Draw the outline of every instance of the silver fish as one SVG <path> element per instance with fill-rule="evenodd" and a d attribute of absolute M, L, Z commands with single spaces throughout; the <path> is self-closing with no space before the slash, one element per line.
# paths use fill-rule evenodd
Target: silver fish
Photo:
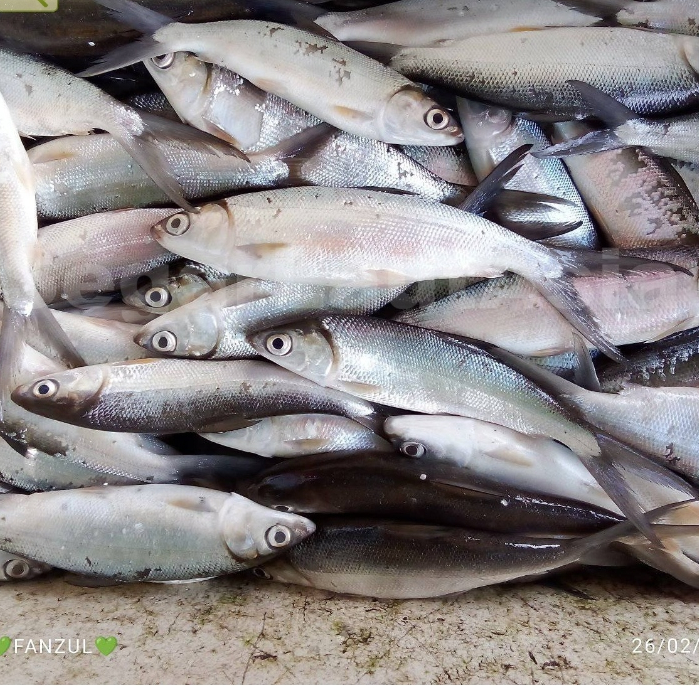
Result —
<path fill-rule="evenodd" d="M 280 553 L 309 536 L 315 528 L 312 522 L 300 516 L 267 509 L 238 495 L 189 486 L 150 485 L 146 486 L 103 487 L 27 495 L 5 495 L 0 500 L 2 523 L 0 530 L 0 545 L 19 555 L 41 558 L 49 564 L 82 575 L 104 578 L 118 582 L 193 580 L 238 572 Z"/>
<path fill-rule="evenodd" d="M 475 187 L 479 182 L 474 172 L 466 151 L 463 146 L 443 147 L 400 146 L 400 150 L 441 179 L 459 185 Z"/>
<path fill-rule="evenodd" d="M 333 126 L 356 135 L 392 143 L 423 145 L 452 145 L 462 140 L 461 130 L 449 113 L 430 98 L 415 84 L 399 73 L 338 42 L 298 28 L 276 23 L 252 20 L 204 23 L 195 26 L 178 23 L 127 0 L 99 0 L 108 3 L 120 19 L 147 34 L 148 38 L 131 47 L 132 51 L 119 50 L 82 75 L 93 75 L 157 56 L 184 51 L 192 52 L 203 61 L 220 65 L 246 78 L 259 88 L 285 99 Z"/>
<path fill-rule="evenodd" d="M 391 451 L 391 445 L 368 428 L 346 417 L 313 413 L 314 414 L 282 415 L 261 419 L 249 427 L 230 432 L 216 433 L 205 433 L 200 436 L 212 442 L 238 450 L 268 457 L 291 458 L 307 455 L 331 452 L 364 451 Z"/>
<path fill-rule="evenodd" d="M 507 110 L 464 99 L 458 99 L 457 102 L 469 154 L 476 173 L 480 180 L 485 179 L 500 162 L 522 145 L 529 144 L 542 148 L 549 146 L 550 142 L 539 125 L 534 122 L 515 116 Z M 572 232 L 546 241 L 550 244 L 594 249 L 599 247 L 597 232 L 584 203 L 564 165 L 554 160 L 540 160 L 529 157 L 524 160 L 520 169 L 507 184 L 507 188 L 556 196 L 571 203 L 567 208 L 558 209 L 552 207 L 549 214 L 552 220 L 575 228 Z M 533 225 L 541 225 L 541 216 L 534 216 Z"/>
<path fill-rule="evenodd" d="M 44 416 L 92 429 L 155 434 L 190 432 L 220 432 L 250 425 L 253 419 L 280 414 L 323 412 L 350 417 L 364 424 L 374 426 L 378 417 L 373 406 L 365 401 L 331 389 L 326 389 L 271 364 L 245 360 L 225 362 L 149 359 L 136 361 L 86 367 L 77 372 L 54 372 L 13 391 L 13 401 Z"/>
<path fill-rule="evenodd" d="M 247 335 L 257 330 L 294 319 L 331 312 L 366 315 L 376 312 L 392 301 L 404 289 L 349 289 L 287 284 L 249 279 L 206 295 L 147 324 L 135 337 L 135 341 L 149 350 L 163 355 L 188 358 L 231 359 L 258 356 L 247 340 Z"/>

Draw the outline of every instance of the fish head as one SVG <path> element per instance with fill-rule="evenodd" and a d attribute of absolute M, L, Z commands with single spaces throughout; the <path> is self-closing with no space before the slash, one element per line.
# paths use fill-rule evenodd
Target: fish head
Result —
<path fill-rule="evenodd" d="M 219 512 L 219 528 L 227 547 L 235 558 L 247 561 L 279 554 L 303 540 L 315 531 L 315 525 L 309 520 L 293 513 L 277 511 L 256 503 L 232 492 Z"/>
<path fill-rule="evenodd" d="M 65 421 L 71 415 L 82 414 L 85 408 L 98 398 L 105 386 L 107 375 L 102 366 L 88 366 L 47 375 L 18 387 L 12 393 L 12 401 L 31 412 L 47 417 Z"/>
<path fill-rule="evenodd" d="M 511 128 L 513 117 L 511 111 L 495 106 L 458 97 L 457 102 L 459 114 L 466 138 L 482 144 L 486 148 L 497 138 L 506 132 Z"/>
<path fill-rule="evenodd" d="M 253 569 L 252 574 L 257 578 L 266 580 L 272 582 L 276 582 L 306 586 L 313 586 L 313 583 L 296 568 L 287 557 L 282 556 L 267 562 L 263 565 Z"/>
<path fill-rule="evenodd" d="M 216 261 L 211 251 L 223 249 L 223 241 L 228 235 L 229 228 L 232 224 L 230 217 L 230 210 L 225 202 L 206 204 L 195 212 L 180 211 L 159 222 L 151 228 L 151 234 L 156 241 L 165 248 L 176 254 L 188 259 L 212 262 Z"/>
<path fill-rule="evenodd" d="M 0 581 L 8 581 L 29 580 L 45 573 L 51 570 L 51 566 L 16 555 L 0 551 Z"/>
<path fill-rule="evenodd" d="M 384 431 L 394 445 L 404 454 L 413 458 L 421 458 L 425 456 L 437 459 L 454 460 L 457 453 L 465 455 L 468 462 L 472 444 L 469 427 L 472 422 L 467 418 L 453 418 L 449 416 L 407 415 L 388 418 L 384 424 Z"/>
<path fill-rule="evenodd" d="M 163 356 L 176 357 L 203 358 L 211 356 L 218 346 L 220 329 L 217 316 L 206 307 L 196 303 L 192 303 L 167 313 L 145 325 L 134 337 L 134 341 L 147 350 Z"/>
<path fill-rule="evenodd" d="M 163 92 L 168 93 L 175 89 L 180 98 L 190 97 L 194 100 L 201 94 L 207 84 L 208 76 L 208 66 L 190 53 L 181 52 L 160 55 L 144 61 L 144 65 Z"/>
<path fill-rule="evenodd" d="M 320 321 L 310 320 L 250 334 L 247 338 L 249 343 L 260 355 L 281 366 L 320 385 L 324 385 L 335 364 L 335 354 L 331 337 L 326 332 Z"/>
<path fill-rule="evenodd" d="M 405 145 L 441 146 L 455 145 L 463 141 L 463 133 L 457 122 L 447 109 L 441 106 L 417 88 L 409 86 L 396 92 L 385 106 L 382 118 L 382 127 L 384 138 L 387 142 Z"/>

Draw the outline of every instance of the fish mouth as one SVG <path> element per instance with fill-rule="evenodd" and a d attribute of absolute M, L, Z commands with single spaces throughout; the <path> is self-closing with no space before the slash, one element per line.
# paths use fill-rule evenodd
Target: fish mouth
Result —
<path fill-rule="evenodd" d="M 142 330 L 136 334 L 133 339 L 134 342 L 143 348 L 148 350 L 152 349 L 152 341 L 153 333 L 149 331 Z"/>

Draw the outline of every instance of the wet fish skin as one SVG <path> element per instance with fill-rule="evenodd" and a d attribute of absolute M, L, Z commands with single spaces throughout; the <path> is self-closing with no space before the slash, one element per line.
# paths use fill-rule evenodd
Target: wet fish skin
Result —
<path fill-rule="evenodd" d="M 369 315 L 384 307 L 403 291 L 403 286 L 396 289 L 352 289 L 288 284 L 252 279 L 246 279 L 238 283 L 208 294 L 147 324 L 135 337 L 135 341 L 143 347 L 159 355 L 199 359 L 239 359 L 258 356 L 247 340 L 248 333 L 288 321 L 330 312 L 364 315 Z"/>
<path fill-rule="evenodd" d="M 268 457 L 291 458 L 313 454 L 335 452 L 392 451 L 391 445 L 368 428 L 346 417 L 313 413 L 314 414 L 282 415 L 259 419 L 254 425 L 231 432 L 201 434 L 205 439 L 231 448 Z"/>
<path fill-rule="evenodd" d="M 696 242 L 699 231 L 699 207 L 675 170 L 662 159 L 641 148 L 635 147 L 601 153 L 564 158 L 564 161 L 574 181 L 594 215 L 610 246 L 625 249 L 682 244 Z M 581 137 L 594 130 L 579 122 L 558 123 L 553 126 L 556 143 Z"/>
<path fill-rule="evenodd" d="M 384 425 L 384 430 L 395 446 L 405 453 L 413 456 L 417 469 L 425 459 L 442 460 L 459 466 L 477 478 L 491 479 L 506 488 L 543 493 L 556 497 L 582 501 L 618 514 L 618 509 L 575 454 L 561 444 L 549 439 L 526 435 L 499 425 L 469 418 L 443 415 L 407 415 L 388 418 Z"/>
<path fill-rule="evenodd" d="M 651 3 L 643 4 L 636 2 L 627 2 L 615 17 L 616 21 L 625 26 L 635 27 L 695 36 L 699 35 L 699 10 L 694 0 L 655 0 Z"/>
<path fill-rule="evenodd" d="M 699 81 L 694 67 L 699 66 L 699 44 L 696 37 L 652 33 L 623 27 L 586 27 L 582 28 L 563 28 L 507 33 L 461 40 L 444 47 L 405 48 L 393 54 L 389 65 L 414 79 L 434 83 L 468 97 L 521 112 L 551 112 L 562 118 L 581 118 L 592 114 L 589 107 L 566 81 L 583 80 L 620 99 L 629 108 L 643 115 L 672 113 L 699 104 Z M 627 68 L 644 65 L 643 72 Z"/>
<path fill-rule="evenodd" d="M 97 214 L 40 228 L 38 235 L 38 248 L 34 264 L 34 272 L 37 288 L 47 303 L 66 303 L 70 305 L 85 303 L 87 299 L 122 290 L 122 283 L 132 277 L 137 277 L 178 258 L 155 243 L 150 234 L 150 228 L 164 216 L 171 215 L 176 209 L 137 210 L 133 209 Z"/>
<path fill-rule="evenodd" d="M 474 172 L 466 151 L 463 146 L 441 147 L 400 146 L 401 150 L 411 158 L 422 165 L 441 179 L 455 184 L 474 187 L 478 184 L 478 180 Z"/>
<path fill-rule="evenodd" d="M 51 566 L 35 561 L 26 559 L 0 550 L 0 582 L 15 582 L 19 580 L 28 580 L 39 576 L 51 570 Z"/>
<path fill-rule="evenodd" d="M 316 514 L 337 514 L 374 517 L 515 534 L 580 535 L 597 531 L 620 521 L 619 517 L 599 508 L 577 501 L 541 495 L 502 484 L 493 479 L 477 475 L 449 462 L 426 457 L 418 460 L 394 453 L 346 453 L 320 454 L 285 461 L 259 474 L 243 489 L 246 496 L 267 506 L 310 516 Z"/>
<path fill-rule="evenodd" d="M 505 158 L 522 145 L 530 144 L 537 148 L 546 148 L 550 142 L 539 125 L 534 122 L 516 116 L 507 110 L 460 98 L 457 102 L 469 154 L 477 175 L 481 181 Z M 600 247 L 597 232 L 584 203 L 563 163 L 526 157 L 519 170 L 505 187 L 511 189 L 556 196 L 570 202 L 569 208 L 559 215 L 570 215 L 569 226 L 579 225 L 572 232 L 547 240 L 548 244 L 595 249 Z M 535 217 L 534 225 L 539 224 L 539 217 Z"/>
<path fill-rule="evenodd" d="M 219 432 L 249 425 L 251 420 L 278 414 L 306 413 L 315 411 L 348 416 L 365 424 L 374 424 L 378 417 L 373 407 L 367 402 L 330 389 L 324 389 L 281 368 L 257 361 L 241 360 L 228 362 L 146 359 L 137 361 L 82 367 L 80 371 L 56 372 L 28 383 L 13 392 L 13 401 L 41 415 L 91 429 L 152 434 L 172 434 L 188 432 Z"/>
<path fill-rule="evenodd" d="M 11 552 L 38 558 L 70 572 L 109 579 L 117 582 L 191 580 L 237 572 L 253 566 L 257 562 L 273 556 L 310 535 L 315 530 L 312 522 L 296 515 L 268 510 L 240 496 L 191 486 L 150 485 L 146 486 L 100 487 L 79 490 L 4 496 L 0 501 L 2 516 L 0 540 Z"/>

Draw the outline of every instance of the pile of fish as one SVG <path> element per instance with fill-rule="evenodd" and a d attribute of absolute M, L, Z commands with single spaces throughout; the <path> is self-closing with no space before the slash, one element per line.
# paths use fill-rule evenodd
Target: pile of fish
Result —
<path fill-rule="evenodd" d="M 649 565 L 699 588 L 699 0 L 502 0 L 303 3 L 294 1 L 76 0 L 54 14 L 5 14 L 0 20 L 0 284 L 3 296 L 0 365 L 0 580 L 24 580 L 56 569 L 77 584 L 193 581 L 251 570 L 257 577 L 356 595 L 412 599 L 460 593 L 482 586 L 536 578 L 580 566 Z"/>

